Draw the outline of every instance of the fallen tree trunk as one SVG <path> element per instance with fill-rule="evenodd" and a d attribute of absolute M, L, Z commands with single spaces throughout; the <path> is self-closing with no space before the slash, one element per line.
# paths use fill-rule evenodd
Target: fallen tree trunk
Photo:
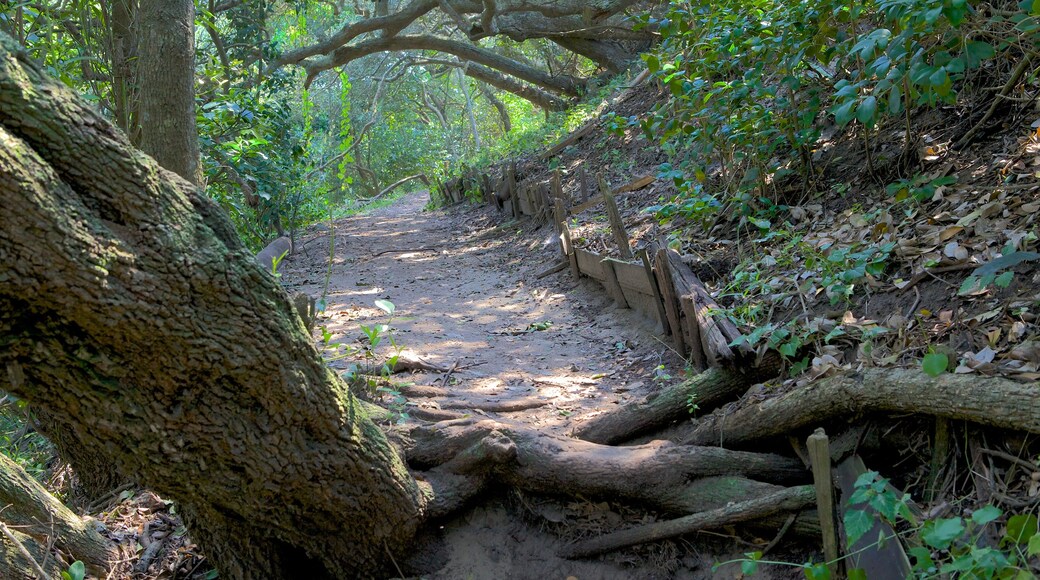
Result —
<path fill-rule="evenodd" d="M 684 534 L 705 529 L 715 528 L 760 518 L 780 512 L 800 510 L 815 502 L 815 494 L 812 486 L 800 486 L 782 490 L 746 501 L 732 504 L 724 507 L 675 519 L 622 530 L 577 543 L 564 550 L 562 556 L 570 558 L 582 558 L 641 543 L 672 538 Z"/>
<path fill-rule="evenodd" d="M 107 574 L 115 554 L 109 542 L 95 530 L 93 523 L 76 515 L 53 496 L 17 464 L 0 453 L 0 520 L 15 531 L 20 544 L 30 552 L 35 562 L 42 563 L 47 559 L 48 547 L 52 547 L 60 557 L 60 562 L 66 566 L 77 560 L 83 561 L 91 575 L 103 577 Z M 31 564 L 24 560 L 24 554 L 14 546 L 14 541 L 8 536 L 6 549 L 0 549 L 0 563 L 15 570 Z M 53 562 L 57 559 L 51 555 L 49 559 Z"/>
<path fill-rule="evenodd" d="M 984 378 L 977 375 L 944 374 L 933 378 L 916 369 L 867 369 L 824 379 L 731 413 L 717 412 L 698 421 L 682 439 L 685 444 L 738 446 L 779 435 L 784 435 L 837 418 L 873 412 L 917 413 L 1040 434 L 1040 391 L 1036 384 L 1023 384 L 1001 378 Z"/>
<path fill-rule="evenodd" d="M 604 444 L 616 444 L 663 427 L 673 421 L 691 417 L 690 405 L 696 405 L 701 412 L 706 412 L 718 405 L 739 397 L 751 384 L 775 376 L 779 368 L 779 361 L 770 358 L 761 365 L 746 372 L 719 368 L 709 369 L 685 381 L 671 386 L 641 402 L 629 403 L 610 412 L 593 417 L 573 432 L 576 437 L 592 442 Z"/>
<path fill-rule="evenodd" d="M 125 136 L 63 85 L 48 78 L 16 43 L 0 34 L 0 215 L 0 256 L 0 367 L 8 378 L 5 389 L 47 412 L 93 456 L 107 460 L 118 472 L 177 502 L 193 536 L 225 578 L 356 577 L 390 571 L 392 556 L 407 549 L 433 498 L 429 487 L 411 477 L 400 458 L 343 383 L 323 364 L 283 288 L 259 267 L 235 235 L 230 219 L 203 192 L 131 147 Z"/>

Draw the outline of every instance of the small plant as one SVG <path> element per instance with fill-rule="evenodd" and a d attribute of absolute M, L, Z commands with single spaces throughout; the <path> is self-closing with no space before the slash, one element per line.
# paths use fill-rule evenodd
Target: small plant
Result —
<path fill-rule="evenodd" d="M 86 573 L 85 564 L 81 561 L 77 560 L 70 565 L 67 570 L 61 571 L 61 580 L 84 580 Z"/>
<path fill-rule="evenodd" d="M 1020 263 L 1040 259 L 1040 253 L 1032 252 L 1010 252 L 975 269 L 962 284 L 958 292 L 961 296 L 979 293 L 985 290 L 990 284 L 994 284 L 1000 288 L 1007 288 L 1013 280 L 1014 272 L 1009 269 Z"/>
<path fill-rule="evenodd" d="M 980 541 L 984 528 L 1005 515 L 999 508 L 988 505 L 972 512 L 967 518 L 958 516 L 918 522 L 909 508 L 909 494 L 899 496 L 877 472 L 870 471 L 859 477 L 855 484 L 855 491 L 848 502 L 853 506 L 864 505 L 873 509 L 877 516 L 892 525 L 905 524 L 907 530 L 901 534 L 910 546 L 908 553 L 913 560 L 912 571 L 917 578 L 966 577 L 989 579 L 1030 577 L 1026 560 L 1040 553 L 1040 539 L 1036 516 L 1030 514 L 1010 516 L 1006 522 L 1006 532 L 997 547 L 989 547 Z M 849 509 L 843 518 L 850 548 L 874 528 L 876 518 L 864 509 Z"/>
<path fill-rule="evenodd" d="M 886 186 L 886 192 L 898 202 L 911 200 L 921 203 L 931 200 L 940 188 L 957 182 L 957 175 L 946 176 L 930 179 L 926 176 L 918 175 L 910 179 L 901 179 Z"/>
<path fill-rule="evenodd" d="M 922 358 L 922 370 L 928 375 L 932 377 L 937 377 L 946 372 L 949 366 L 949 358 L 945 353 L 930 352 Z"/>

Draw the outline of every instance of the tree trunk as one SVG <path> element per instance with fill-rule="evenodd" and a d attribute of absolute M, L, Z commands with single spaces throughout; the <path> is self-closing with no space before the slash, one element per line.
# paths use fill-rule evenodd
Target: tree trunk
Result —
<path fill-rule="evenodd" d="M 92 575 L 104 577 L 109 570 L 115 554 L 105 538 L 95 530 L 91 521 L 80 518 L 50 494 L 18 465 L 0 453 L 0 521 L 18 531 L 17 541 L 29 552 L 38 565 L 48 560 L 46 547 L 52 546 L 62 558 L 66 566 L 77 560 L 83 561 Z M 24 554 L 14 546 L 11 536 L 0 537 L 0 544 L 7 544 L 0 548 L 0 563 L 6 568 L 22 568 L 32 564 L 24 560 Z"/>
<path fill-rule="evenodd" d="M 140 148 L 158 161 L 161 166 L 174 172 L 198 186 L 203 180 L 196 122 L 194 92 L 195 73 L 194 58 L 194 0 L 141 0 L 138 14 L 138 49 L 137 76 L 139 83 L 139 106 L 141 135 Z"/>
<path fill-rule="evenodd" d="M 136 8 L 136 0 L 114 0 L 111 4 L 111 38 L 110 55 L 112 71 L 112 85 L 115 123 L 129 135 L 131 143 L 138 145 L 140 141 L 140 134 L 136 110 L 137 97 L 136 92 L 136 62 L 137 44 L 134 23 Z"/>
<path fill-rule="evenodd" d="M 380 574 L 389 554 L 400 554 L 420 522 L 429 498 L 347 388 L 323 365 L 285 293 L 242 246 L 224 214 L 197 189 L 131 147 L 124 136 L 62 85 L 50 80 L 6 37 L 0 39 L 0 215 L 0 261 L 0 363 L 12 391 L 48 413 L 94 454 L 108 458 L 122 472 L 179 503 L 196 536 L 225 578 L 281 578 L 311 570 L 314 577 L 356 577 Z"/>

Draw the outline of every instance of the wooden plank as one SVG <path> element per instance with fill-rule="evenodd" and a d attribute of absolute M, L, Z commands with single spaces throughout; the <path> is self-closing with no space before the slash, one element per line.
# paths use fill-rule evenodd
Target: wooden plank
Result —
<path fill-rule="evenodd" d="M 656 179 L 653 174 L 649 174 L 634 179 L 618 188 L 614 191 L 615 195 L 638 190 L 643 188 L 653 183 Z"/>
<path fill-rule="evenodd" d="M 581 249 L 574 248 L 573 251 L 576 257 L 577 263 L 581 273 L 602 282 L 606 280 L 606 275 L 603 271 L 603 267 L 601 263 L 602 257 L 598 254 Z"/>
<path fill-rule="evenodd" d="M 616 261 L 614 267 L 618 280 L 621 286 L 627 289 L 631 289 L 644 294 L 652 296 L 653 292 L 652 286 L 647 278 L 646 272 L 642 264 Z"/>
<path fill-rule="evenodd" d="M 629 239 L 613 195 L 608 184 L 601 173 L 598 177 L 600 189 L 606 208 L 611 227 L 615 240 L 619 247 L 619 251 L 623 259 L 630 260 L 634 258 L 629 243 Z"/>
<path fill-rule="evenodd" d="M 837 466 L 833 474 L 837 481 L 841 492 L 842 500 L 839 504 L 843 522 L 845 513 L 851 509 L 864 510 L 870 515 L 874 523 L 873 527 L 852 545 L 848 547 L 846 565 L 849 570 L 860 569 L 864 571 L 866 578 L 906 578 L 910 576 L 910 563 L 896 533 L 890 525 L 883 521 L 874 509 L 867 504 L 849 505 L 849 499 L 855 491 L 855 481 L 868 470 L 859 456 L 853 455 Z M 887 540 L 881 543 L 878 542 L 879 534 Z M 895 489 L 897 496 L 901 497 L 903 493 Z"/>
<path fill-rule="evenodd" d="M 636 252 L 644 267 L 644 271 L 651 289 L 657 313 L 657 317 L 661 325 L 663 335 L 668 335 L 670 330 L 667 316 L 662 295 L 655 275 L 652 267 L 647 249 L 643 248 Z"/>
<path fill-rule="evenodd" d="M 581 194 L 581 202 L 584 203 L 589 200 L 589 189 L 587 174 L 584 164 L 582 164 L 579 169 L 579 182 Z"/>
<path fill-rule="evenodd" d="M 604 285 L 608 292 L 620 308 L 628 308 L 628 304 L 623 290 L 619 283 L 614 267 L 618 262 L 610 258 L 604 258 L 601 262 L 603 273 L 605 277 L 603 281 Z"/>
<path fill-rule="evenodd" d="M 833 488 L 828 437 L 822 428 L 818 428 L 807 440 L 806 445 L 808 449 L 813 476 L 818 514 L 819 514 L 825 559 L 832 578 L 837 578 L 839 570 L 839 553 Z"/>
<path fill-rule="evenodd" d="M 741 335 L 734 323 L 724 316 L 716 316 L 711 313 L 720 308 L 699 279 L 674 250 L 666 249 L 665 255 L 672 278 L 674 288 L 684 312 L 689 319 L 687 323 L 690 335 L 699 334 L 701 347 L 710 366 L 716 366 L 724 362 L 732 362 L 737 357 L 729 345 Z M 741 349 L 741 354 L 749 354 L 751 349 Z"/>
<path fill-rule="evenodd" d="M 560 169 L 556 169 L 553 173 L 551 180 L 551 197 L 554 199 L 564 200 L 565 206 L 569 201 L 565 195 L 562 186 L 562 178 Z"/>
<path fill-rule="evenodd" d="M 612 191 L 615 196 L 631 192 L 646 186 L 646 184 L 651 183 L 656 179 L 652 176 L 643 176 L 632 181 Z M 583 202 L 570 209 L 569 213 L 572 215 L 577 215 L 587 210 L 597 206 L 604 201 L 601 197 L 594 197 L 589 199 L 587 190 L 583 188 L 582 193 Z M 634 188 L 633 187 L 641 182 L 644 182 L 648 177 L 650 181 L 642 184 Z M 583 176 L 582 181 L 582 188 L 586 187 Z M 580 170 L 584 173 L 584 167 Z"/>
<path fill-rule="evenodd" d="M 540 159 L 544 161 L 553 157 L 560 153 L 567 147 L 573 144 L 586 135 L 598 126 L 598 118 L 589 121 L 585 125 L 571 133 L 550 149 L 541 155 Z"/>
<path fill-rule="evenodd" d="M 557 216 L 557 223 L 559 232 L 559 238 L 562 252 L 569 262 L 573 278 L 576 280 L 580 279 L 580 271 L 575 252 L 574 252 L 569 229 L 566 222 L 566 214 L 562 200 L 556 200 L 555 209 Z"/>
<path fill-rule="evenodd" d="M 629 307 L 634 310 L 640 313 L 643 317 L 657 325 L 662 332 L 665 325 L 659 317 L 656 302 L 653 296 L 642 293 L 629 288 L 622 287 L 622 289 Z"/>
<path fill-rule="evenodd" d="M 679 302 L 676 294 L 673 280 L 668 265 L 667 248 L 660 248 L 655 257 L 655 273 L 662 296 L 662 302 L 665 309 L 674 345 L 677 351 L 685 358 L 689 353 L 687 347 L 679 313 Z M 703 354 L 699 356 L 693 356 L 691 360 L 697 370 L 705 369 Z"/>
<path fill-rule="evenodd" d="M 532 189 L 527 185 L 522 185 L 520 188 L 519 202 L 520 214 L 527 216 L 533 215 L 535 211 L 533 207 L 530 190 Z"/>

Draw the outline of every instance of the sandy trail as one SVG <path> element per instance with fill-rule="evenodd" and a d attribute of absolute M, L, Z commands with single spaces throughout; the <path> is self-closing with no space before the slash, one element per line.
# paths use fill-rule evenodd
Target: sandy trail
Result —
<path fill-rule="evenodd" d="M 376 299 L 387 299 L 397 306 L 392 324 L 399 345 L 442 367 L 458 366 L 447 386 L 464 400 L 490 404 L 521 400 L 545 406 L 505 415 L 508 419 L 559 432 L 565 431 L 573 418 L 608 407 L 653 384 L 654 368 L 668 357 L 667 347 L 650 334 L 651 328 L 629 310 L 618 310 L 593 284 L 575 284 L 566 272 L 536 281 L 536 273 L 551 266 L 556 254 L 550 228 L 525 233 L 520 225 L 495 228 L 498 218 L 482 210 L 422 212 L 427 194 L 412 194 L 393 206 L 336 222 L 336 256 L 330 280 L 325 316 L 318 321 L 338 339 L 351 343 L 364 337 L 358 326 L 385 323 L 388 317 L 373 305 Z M 282 269 L 286 284 L 315 296 L 322 294 L 328 249 L 326 232 L 306 235 L 296 245 L 303 248 Z M 443 384 L 443 375 L 421 372 L 410 379 L 419 384 Z"/>
<path fill-rule="evenodd" d="M 527 223 L 500 224 L 505 220 L 486 207 L 422 212 L 428 196 L 424 191 L 407 197 L 390 207 L 335 222 L 335 257 L 329 282 L 328 307 L 316 324 L 332 333 L 335 341 L 360 344 L 363 335 L 358 326 L 385 323 L 388 316 L 373 305 L 376 299 L 386 299 L 397 305 L 393 325 L 398 343 L 435 364 L 458 367 L 446 385 L 453 394 L 470 401 L 498 403 L 534 399 L 545 405 L 513 413 L 474 412 L 565 435 L 574 420 L 645 394 L 654 384 L 656 367 L 663 363 L 674 375 L 681 361 L 657 338 L 649 324 L 629 310 L 618 310 L 596 283 L 573 281 L 567 271 L 538 280 L 536 274 L 552 265 L 559 253 L 550 227 L 535 230 Z M 566 561 L 555 556 L 563 541 L 538 528 L 563 523 L 569 526 L 580 512 L 584 522 L 620 520 L 607 504 L 499 494 L 446 523 L 422 546 L 416 546 L 420 559 L 441 569 L 429 578 L 691 578 L 710 577 L 710 561 L 688 558 L 674 570 L 631 568 L 624 556 L 604 561 Z M 285 285 L 320 297 L 327 269 L 328 229 L 322 225 L 300 237 L 297 253 L 281 269 Z M 424 373 L 404 378 L 417 384 L 445 386 L 444 373 Z M 415 399 L 418 405 L 435 406 L 450 404 L 451 399 Z"/>

